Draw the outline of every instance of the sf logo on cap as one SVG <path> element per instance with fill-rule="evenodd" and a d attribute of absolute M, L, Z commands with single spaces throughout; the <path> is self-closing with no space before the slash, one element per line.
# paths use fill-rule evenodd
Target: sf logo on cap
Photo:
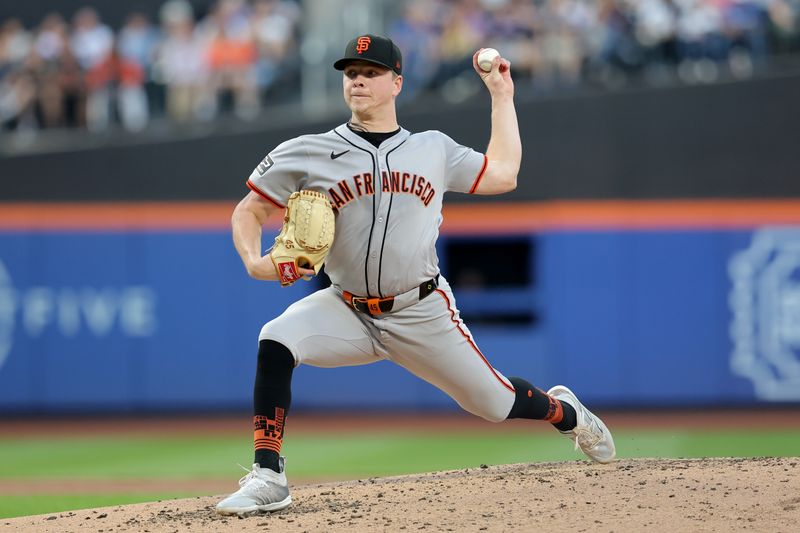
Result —
<path fill-rule="evenodd" d="M 372 39 L 368 36 L 358 37 L 356 49 L 358 54 L 360 54 L 365 51 L 367 51 L 369 47 Z"/>

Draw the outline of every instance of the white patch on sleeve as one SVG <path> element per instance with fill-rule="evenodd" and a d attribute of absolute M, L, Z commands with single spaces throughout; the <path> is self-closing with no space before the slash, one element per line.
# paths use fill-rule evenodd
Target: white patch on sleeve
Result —
<path fill-rule="evenodd" d="M 270 156 L 271 155 L 267 155 L 259 164 L 257 167 L 257 171 L 259 176 L 263 176 L 274 164 L 274 162 Z"/>

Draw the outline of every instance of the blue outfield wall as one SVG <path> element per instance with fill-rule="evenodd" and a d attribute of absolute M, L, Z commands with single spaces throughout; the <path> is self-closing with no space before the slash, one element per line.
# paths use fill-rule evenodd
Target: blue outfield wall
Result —
<path fill-rule="evenodd" d="M 536 284 L 525 289 L 493 292 L 463 291 L 460 307 L 466 315 L 482 308 L 527 307 L 540 318 L 532 325 L 472 326 L 476 341 L 493 365 L 507 375 L 521 375 L 544 389 L 556 383 L 567 384 L 593 405 L 628 406 L 736 405 L 800 401 L 800 228 L 765 228 L 755 231 L 563 231 L 530 235 L 535 244 Z M 258 333 L 262 324 L 317 287 L 311 282 L 286 289 L 247 278 L 226 232 L 156 232 L 128 233 L 0 233 L 0 410 L 4 413 L 42 411 L 115 411 L 246 408 L 250 405 Z M 295 373 L 294 406 L 304 408 L 424 409 L 456 407 L 444 394 L 386 361 L 365 367 L 334 369 L 299 368 Z"/>

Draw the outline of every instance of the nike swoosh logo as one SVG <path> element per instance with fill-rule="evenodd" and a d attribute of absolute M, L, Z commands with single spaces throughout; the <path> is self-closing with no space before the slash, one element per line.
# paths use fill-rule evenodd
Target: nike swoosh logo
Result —
<path fill-rule="evenodd" d="M 330 157 L 333 161 L 334 160 L 343 155 L 349 152 L 349 150 L 346 150 L 342 152 L 337 154 L 336 154 L 332 151 L 330 155 Z"/>

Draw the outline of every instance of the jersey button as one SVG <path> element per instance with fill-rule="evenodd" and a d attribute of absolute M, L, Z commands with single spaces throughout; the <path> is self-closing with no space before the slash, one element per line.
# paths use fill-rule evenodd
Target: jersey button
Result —
<path fill-rule="evenodd" d="M 377 257 L 377 253 L 378 252 L 374 251 L 371 254 L 372 259 Z"/>
<path fill-rule="evenodd" d="M 378 220 L 379 223 L 383 223 L 383 219 L 384 221 L 383 217 L 379 217 Z"/>

